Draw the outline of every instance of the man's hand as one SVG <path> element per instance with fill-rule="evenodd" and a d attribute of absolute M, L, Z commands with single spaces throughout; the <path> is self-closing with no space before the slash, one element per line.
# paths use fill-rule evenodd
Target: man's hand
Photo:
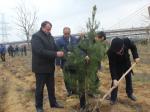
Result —
<path fill-rule="evenodd" d="M 67 55 L 71 55 L 71 54 L 70 50 L 68 53 L 67 51 Z"/>
<path fill-rule="evenodd" d="M 85 59 L 87 61 L 89 61 L 90 57 L 89 59 L 89 56 L 86 56 Z"/>
<path fill-rule="evenodd" d="M 64 52 L 62 51 L 57 51 L 57 57 L 63 57 L 64 56 Z"/>
<path fill-rule="evenodd" d="M 113 80 L 113 86 L 117 87 L 118 85 L 118 81 L 117 80 Z"/>
<path fill-rule="evenodd" d="M 140 62 L 140 58 L 138 58 L 134 59 L 135 64 L 136 63 L 139 63 Z"/>

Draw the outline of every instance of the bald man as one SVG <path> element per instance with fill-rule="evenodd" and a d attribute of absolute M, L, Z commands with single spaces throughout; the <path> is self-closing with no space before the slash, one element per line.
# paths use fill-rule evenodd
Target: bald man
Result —
<path fill-rule="evenodd" d="M 61 37 L 57 40 L 56 39 L 56 44 L 59 50 L 63 50 L 66 55 L 70 50 L 70 46 L 72 48 L 76 47 L 78 43 L 78 39 L 74 36 L 71 35 L 71 29 L 68 27 L 64 27 L 63 30 L 63 36 Z M 66 61 L 62 58 L 57 58 L 56 60 L 56 64 L 57 68 L 62 68 L 63 69 L 65 62 Z M 71 95 L 72 91 L 72 90 L 69 85 L 66 79 L 65 82 L 66 88 L 68 92 L 69 97 Z"/>

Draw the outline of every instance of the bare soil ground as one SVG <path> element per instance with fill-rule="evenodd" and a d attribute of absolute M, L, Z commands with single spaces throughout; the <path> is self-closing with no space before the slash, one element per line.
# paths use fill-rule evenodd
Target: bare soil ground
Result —
<path fill-rule="evenodd" d="M 35 83 L 35 79 L 34 75 L 31 71 L 31 55 L 28 55 L 23 57 L 19 56 L 12 58 L 8 56 L 5 63 L 4 62 L 0 62 L 0 112 L 35 112 L 34 99 Z M 123 81 L 119 87 L 118 102 L 115 106 L 111 106 L 107 100 L 103 102 L 101 108 L 101 112 L 150 112 L 150 58 L 150 45 L 146 46 L 138 45 L 139 52 L 141 59 L 141 63 L 137 65 L 134 69 L 135 74 L 133 77 L 133 81 L 134 93 L 137 97 L 137 101 L 135 102 L 134 102 L 127 98 L 125 91 L 125 81 Z M 51 109 L 49 106 L 48 98 L 46 89 L 45 87 L 44 96 L 44 108 L 45 112 L 76 112 L 72 109 L 78 107 L 79 103 L 78 97 L 74 95 L 70 97 L 67 97 L 67 95 L 63 79 L 63 75 L 62 72 L 56 70 L 55 80 L 56 84 L 56 96 L 58 100 L 58 102 L 62 103 L 65 107 L 64 109 Z M 98 74 L 101 80 L 101 85 L 99 89 L 100 89 L 101 93 L 101 97 L 107 92 L 110 87 L 111 82 L 109 70 L 107 61 L 106 60 L 103 64 L 103 73 Z"/>

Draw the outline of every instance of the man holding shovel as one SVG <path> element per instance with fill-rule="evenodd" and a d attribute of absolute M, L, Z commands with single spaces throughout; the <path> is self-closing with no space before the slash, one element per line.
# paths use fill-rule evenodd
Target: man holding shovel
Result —
<path fill-rule="evenodd" d="M 125 73 L 131 66 L 130 56 L 128 52 L 130 49 L 133 56 L 133 58 L 136 63 L 140 60 L 138 55 L 136 46 L 133 41 L 132 41 L 128 38 L 124 38 L 122 39 L 117 37 L 112 40 L 111 45 L 107 53 L 109 61 L 109 65 L 112 81 L 112 85 L 110 86 L 116 86 L 116 87 L 111 93 L 111 102 L 110 102 L 112 105 L 116 103 L 117 99 L 118 85 L 118 80 L 122 77 L 123 73 Z M 125 80 L 126 78 L 126 91 L 127 95 L 131 100 L 136 101 L 136 97 L 133 95 L 132 80 L 131 74 L 133 73 L 132 70 L 126 75 Z"/>

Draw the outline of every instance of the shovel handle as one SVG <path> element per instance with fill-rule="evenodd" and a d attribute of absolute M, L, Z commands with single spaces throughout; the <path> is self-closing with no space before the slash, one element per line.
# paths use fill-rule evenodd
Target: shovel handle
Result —
<path fill-rule="evenodd" d="M 131 67 L 125 72 L 119 80 L 118 83 L 118 85 L 116 86 L 111 87 L 108 92 L 104 95 L 101 101 L 101 102 L 114 90 L 119 84 L 126 75 L 133 69 L 136 64 L 137 63 L 133 63 Z"/>
<path fill-rule="evenodd" d="M 137 63 L 133 63 L 131 67 L 125 72 L 119 80 L 118 83 L 118 85 L 116 86 L 111 87 L 107 93 L 103 96 L 102 100 L 100 100 L 101 101 L 101 105 L 104 100 L 113 90 L 114 89 L 118 86 L 121 81 L 133 68 L 136 64 Z M 99 102 L 100 101 L 98 100 L 95 107 L 94 108 L 92 112 L 95 112 L 97 105 L 98 107 Z"/>

